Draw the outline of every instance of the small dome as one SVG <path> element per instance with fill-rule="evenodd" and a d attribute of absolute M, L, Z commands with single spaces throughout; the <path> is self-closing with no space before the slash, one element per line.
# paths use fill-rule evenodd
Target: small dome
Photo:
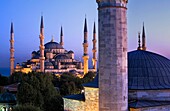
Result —
<path fill-rule="evenodd" d="M 37 52 L 35 51 L 33 51 L 32 54 L 37 54 Z"/>
<path fill-rule="evenodd" d="M 74 53 L 71 49 L 68 53 L 69 54 Z"/>
<path fill-rule="evenodd" d="M 149 90 L 156 89 L 169 89 L 170 87 L 170 60 L 160 55 L 147 51 L 137 50 L 128 53 L 128 85 L 129 89 L 133 89 L 135 90 L 140 89 L 144 90 L 149 89 Z"/>
<path fill-rule="evenodd" d="M 75 70 L 70 70 L 69 72 L 73 74 L 76 74 L 78 72 Z"/>
<path fill-rule="evenodd" d="M 53 41 L 46 43 L 45 45 L 45 49 L 63 49 L 63 47 L 59 44 L 56 42 L 51 42 Z"/>
<path fill-rule="evenodd" d="M 56 56 L 55 59 L 59 60 L 66 59 L 71 59 L 69 57 L 64 54 L 60 54 Z"/>
<path fill-rule="evenodd" d="M 8 92 L 6 92 L 0 95 L 0 103 L 16 103 L 16 97 L 12 94 Z"/>
<path fill-rule="evenodd" d="M 39 55 L 35 55 L 31 58 L 34 59 L 39 59 L 40 56 Z"/>
<path fill-rule="evenodd" d="M 50 62 L 45 62 L 45 66 L 52 66 L 54 65 Z"/>

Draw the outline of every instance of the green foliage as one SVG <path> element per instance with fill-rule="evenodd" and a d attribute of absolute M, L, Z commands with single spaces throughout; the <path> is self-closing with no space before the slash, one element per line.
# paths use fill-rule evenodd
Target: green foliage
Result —
<path fill-rule="evenodd" d="M 63 106 L 64 108 L 63 104 L 64 104 L 61 96 L 57 95 L 59 96 L 56 96 L 50 99 L 50 101 L 46 103 L 46 106 L 48 106 L 48 110 L 46 111 L 64 111 L 64 110 Z"/>
<path fill-rule="evenodd" d="M 8 77 L 4 76 L 3 77 L 0 73 L 0 86 L 4 86 L 8 84 Z"/>
<path fill-rule="evenodd" d="M 89 72 L 83 77 L 82 82 L 83 83 L 87 83 L 93 81 L 96 75 L 96 72 Z"/>
<path fill-rule="evenodd" d="M 60 94 L 63 96 L 68 95 L 75 94 L 79 94 L 83 88 L 81 84 L 81 79 L 77 77 L 76 77 L 73 75 L 69 73 L 64 73 L 66 74 L 62 74 L 59 81 Z"/>
<path fill-rule="evenodd" d="M 32 73 L 25 74 L 21 76 L 21 81 L 18 89 L 17 96 L 17 100 L 20 105 L 25 105 L 29 104 L 34 106 L 39 107 L 45 111 L 49 111 L 48 109 L 50 108 L 48 104 L 47 106 L 47 103 L 51 103 L 49 104 L 56 106 L 54 105 L 59 104 L 58 107 L 63 107 L 63 104 L 61 104 L 63 101 L 61 97 L 60 101 L 56 101 L 56 103 L 52 103 L 50 102 L 54 99 L 58 99 L 57 100 L 59 99 L 54 97 L 58 97 L 59 94 L 52 83 L 53 76 L 52 78 L 51 74 L 41 73 L 32 72 Z"/>
<path fill-rule="evenodd" d="M 31 105 L 18 105 L 20 106 L 16 106 L 12 111 L 43 111 L 39 108 Z"/>
<path fill-rule="evenodd" d="M 21 72 L 14 72 L 11 76 L 10 74 L 9 80 L 9 84 L 17 83 L 21 82 L 22 79 L 25 74 Z"/>

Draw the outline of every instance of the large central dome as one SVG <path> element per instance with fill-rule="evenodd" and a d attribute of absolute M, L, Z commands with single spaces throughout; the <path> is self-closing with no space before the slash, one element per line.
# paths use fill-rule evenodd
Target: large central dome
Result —
<path fill-rule="evenodd" d="M 128 53 L 128 82 L 129 89 L 142 89 L 140 90 L 147 89 L 169 89 L 170 87 L 170 60 L 162 56 L 151 52 L 139 50 L 137 50 Z"/>
<path fill-rule="evenodd" d="M 46 43 L 45 45 L 45 49 L 63 49 L 63 47 L 59 44 L 56 42 L 51 42 L 53 41 Z"/>

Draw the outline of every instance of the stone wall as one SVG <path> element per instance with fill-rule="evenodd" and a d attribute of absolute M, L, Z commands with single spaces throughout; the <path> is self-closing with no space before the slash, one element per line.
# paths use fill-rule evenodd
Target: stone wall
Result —
<path fill-rule="evenodd" d="M 69 99 L 64 98 L 64 111 L 85 111 L 85 102 L 83 101 L 81 101 Z"/>
<path fill-rule="evenodd" d="M 84 111 L 99 111 L 99 88 L 94 88 L 87 87 L 83 88 L 85 89 L 85 106 L 86 110 Z"/>

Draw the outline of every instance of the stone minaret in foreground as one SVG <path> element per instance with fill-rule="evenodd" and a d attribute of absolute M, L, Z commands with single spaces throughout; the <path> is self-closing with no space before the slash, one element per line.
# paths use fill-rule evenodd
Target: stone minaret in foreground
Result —
<path fill-rule="evenodd" d="M 39 46 L 40 50 L 40 59 L 39 57 L 40 61 L 40 72 L 44 72 L 44 59 L 45 61 L 44 52 L 44 48 L 45 50 L 44 43 L 44 27 L 43 20 L 43 16 L 41 16 L 41 20 L 40 29 L 40 37 L 39 35 L 40 41 L 40 48 Z"/>
<path fill-rule="evenodd" d="M 62 26 L 61 26 L 60 39 L 60 44 L 63 48 L 64 44 L 63 37 L 63 33 Z"/>
<path fill-rule="evenodd" d="M 99 31 L 99 111 L 128 111 L 128 84 L 127 65 L 127 16 L 126 18 L 127 10 L 127 0 L 97 0 L 98 5 Z"/>
<path fill-rule="evenodd" d="M 93 55 L 92 61 L 93 65 L 93 70 L 94 68 L 97 72 L 97 63 L 96 65 L 97 61 L 97 57 L 96 52 L 97 52 L 96 43 L 97 42 L 96 37 L 96 31 L 95 24 L 94 22 L 93 34 L 93 38 L 92 43 L 93 41 L 93 47 L 92 51 Z"/>
<path fill-rule="evenodd" d="M 145 31 L 144 24 L 143 22 L 143 26 L 142 37 L 142 50 L 146 50 L 146 42 Z"/>
<path fill-rule="evenodd" d="M 88 37 L 87 24 L 86 18 L 85 17 L 84 31 L 84 40 L 83 44 L 84 52 L 83 58 L 84 62 L 84 74 L 88 73 L 88 58 L 89 60 L 88 51 Z"/>
<path fill-rule="evenodd" d="M 11 76 L 14 72 L 14 59 L 15 61 L 14 54 L 14 34 L 13 23 L 11 23 L 10 37 L 10 74 Z"/>

